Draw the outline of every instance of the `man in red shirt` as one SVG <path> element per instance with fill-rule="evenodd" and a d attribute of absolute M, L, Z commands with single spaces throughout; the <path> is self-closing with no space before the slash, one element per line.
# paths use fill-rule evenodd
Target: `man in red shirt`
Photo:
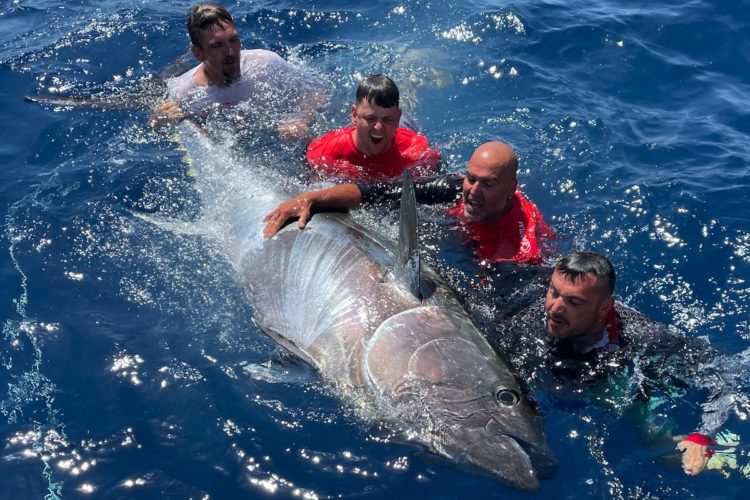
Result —
<path fill-rule="evenodd" d="M 404 169 L 410 169 L 414 178 L 435 172 L 440 157 L 438 152 L 430 147 L 427 138 L 399 125 L 401 116 L 398 88 L 391 79 L 383 75 L 370 75 L 359 84 L 351 111 L 352 125 L 330 132 L 313 140 L 307 148 L 307 159 L 311 168 L 325 177 L 335 177 L 352 181 L 365 181 L 369 182 L 390 179 L 400 176 Z"/>
<path fill-rule="evenodd" d="M 512 148 L 505 143 L 494 141 L 479 146 L 469 160 L 465 176 L 453 174 L 417 180 L 414 185 L 417 201 L 423 203 L 437 203 L 458 202 L 447 212 L 457 218 L 468 241 L 473 243 L 477 254 L 481 259 L 491 262 L 510 261 L 535 264 L 541 263 L 542 254 L 539 242 L 540 238 L 553 238 L 554 234 L 544 221 L 537 207 L 523 196 L 517 185 L 518 159 Z M 299 218 L 299 228 L 304 227 L 314 211 L 345 210 L 358 207 L 361 203 L 372 203 L 396 198 L 400 196 L 401 183 L 381 183 L 371 184 L 342 184 L 326 189 L 305 193 L 280 205 L 265 217 L 267 224 L 263 232 L 266 237 L 272 236 L 291 218 Z"/>

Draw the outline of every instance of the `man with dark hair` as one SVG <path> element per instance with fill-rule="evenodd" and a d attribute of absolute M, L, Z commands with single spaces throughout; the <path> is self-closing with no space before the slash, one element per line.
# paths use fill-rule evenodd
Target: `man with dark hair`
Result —
<path fill-rule="evenodd" d="M 410 169 L 416 178 L 434 172 L 440 158 L 439 153 L 430 147 L 427 138 L 407 128 L 399 126 L 401 117 L 398 88 L 391 79 L 383 75 L 371 75 L 362 80 L 356 91 L 355 101 L 351 108 L 351 125 L 328 133 L 312 141 L 307 150 L 307 159 L 311 168 L 323 176 L 351 180 L 376 181 L 398 177 L 404 169 Z"/>
<path fill-rule="evenodd" d="M 664 434 L 674 424 L 668 423 L 654 431 L 651 413 L 661 399 L 674 398 L 680 387 L 704 387 L 709 394 L 698 431 L 679 438 L 678 448 L 682 453 L 683 468 L 686 474 L 695 475 L 706 469 L 721 467 L 710 447 L 717 444 L 714 437 L 731 412 L 729 377 L 716 377 L 703 368 L 717 355 L 706 342 L 677 334 L 663 324 L 652 321 L 634 310 L 614 300 L 615 271 L 607 257 L 594 252 L 576 252 L 561 258 L 554 267 L 545 297 L 505 321 L 499 322 L 489 338 L 494 347 L 505 354 L 524 379 L 541 381 L 551 376 L 550 384 L 558 391 L 568 385 L 570 394 L 630 407 L 633 414 L 643 415 L 639 425 L 645 433 L 652 435 Z M 639 371 L 638 379 L 628 371 L 636 363 Z"/>
<path fill-rule="evenodd" d="M 615 279 L 614 269 L 608 259 L 602 255 L 592 252 L 576 252 L 561 258 L 554 269 L 546 296 L 545 309 L 548 335 L 559 342 L 567 342 L 577 353 L 586 353 L 596 349 L 615 350 L 619 347 L 619 340 L 614 323 L 614 300 L 613 295 Z"/>
<path fill-rule="evenodd" d="M 312 120 L 316 99 L 305 99 L 305 96 L 315 95 L 314 89 L 296 88 L 297 102 L 291 102 L 288 96 L 281 96 L 281 89 L 309 80 L 298 69 L 273 52 L 264 49 L 242 50 L 239 36 L 231 14 L 225 9 L 216 3 L 199 3 L 190 10 L 187 19 L 187 29 L 191 42 L 191 51 L 200 64 L 182 75 L 167 81 L 168 91 L 167 100 L 155 108 L 150 120 L 153 127 L 163 127 L 187 117 L 204 118 L 212 111 L 219 113 L 228 106 L 254 101 L 263 102 L 266 107 L 269 102 L 288 111 L 298 112 L 298 116 L 279 125 L 276 130 L 283 137 L 293 138 L 305 135 Z"/>
<path fill-rule="evenodd" d="M 534 204 L 527 200 L 518 188 L 517 178 L 518 160 L 512 148 L 503 142 L 493 141 L 479 146 L 470 157 L 465 176 L 455 174 L 417 179 L 415 185 L 417 201 L 421 203 L 457 203 L 447 212 L 458 220 L 465 239 L 473 245 L 478 256 L 489 262 L 512 261 L 522 263 L 540 264 L 542 257 L 541 238 L 553 238 L 552 230 L 544 223 L 542 215 Z M 400 198 L 401 181 L 374 183 L 342 184 L 326 189 L 305 193 L 280 205 L 265 217 L 267 224 L 264 230 L 265 237 L 271 237 L 291 218 L 299 218 L 299 228 L 304 228 L 315 211 L 346 210 L 358 207 L 361 203 L 373 203 Z"/>

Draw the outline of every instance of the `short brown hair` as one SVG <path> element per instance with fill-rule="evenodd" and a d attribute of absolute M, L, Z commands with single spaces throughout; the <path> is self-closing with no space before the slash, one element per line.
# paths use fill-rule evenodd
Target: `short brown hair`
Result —
<path fill-rule="evenodd" d="M 197 4 L 189 11 L 187 18 L 187 29 L 192 44 L 200 47 L 200 30 L 206 29 L 218 24 L 225 22 L 234 23 L 231 14 L 223 7 L 215 3 L 206 2 Z"/>

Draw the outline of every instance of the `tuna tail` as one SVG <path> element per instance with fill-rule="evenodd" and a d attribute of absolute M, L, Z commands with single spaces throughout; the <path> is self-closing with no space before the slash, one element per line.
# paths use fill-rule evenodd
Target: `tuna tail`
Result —
<path fill-rule="evenodd" d="M 399 244 L 397 264 L 397 273 L 403 277 L 406 286 L 414 296 L 421 299 L 420 286 L 420 264 L 418 243 L 417 224 L 416 198 L 413 184 L 408 171 L 404 169 L 403 176 L 403 185 L 400 204 L 400 215 Z"/>

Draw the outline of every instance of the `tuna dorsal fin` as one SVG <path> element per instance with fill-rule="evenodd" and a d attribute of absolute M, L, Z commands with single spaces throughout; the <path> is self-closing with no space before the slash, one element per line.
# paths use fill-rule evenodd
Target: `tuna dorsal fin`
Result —
<path fill-rule="evenodd" d="M 420 298 L 420 269 L 417 226 L 417 219 L 416 200 L 413 183 L 407 170 L 403 171 L 403 184 L 400 205 L 399 247 L 397 264 L 398 268 L 398 274 L 402 276 L 406 285 L 415 296 Z"/>

